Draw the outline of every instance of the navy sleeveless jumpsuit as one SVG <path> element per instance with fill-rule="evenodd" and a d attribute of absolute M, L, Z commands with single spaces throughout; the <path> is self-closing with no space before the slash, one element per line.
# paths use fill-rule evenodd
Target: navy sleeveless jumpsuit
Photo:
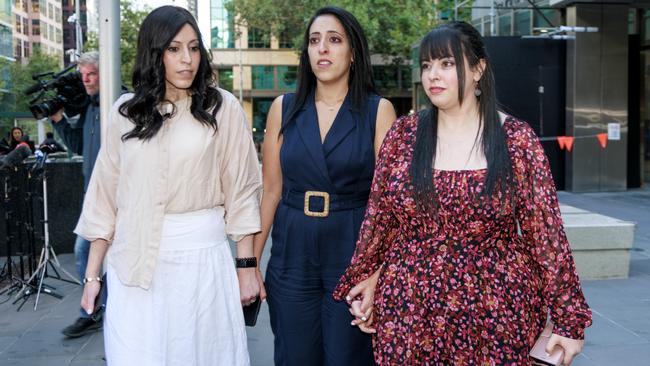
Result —
<path fill-rule="evenodd" d="M 374 170 L 375 157 L 374 150 L 375 123 L 380 96 L 370 95 L 362 109 L 354 108 L 348 96 L 343 102 L 326 138 L 321 141 L 313 92 L 296 116 L 294 121 L 284 129 L 280 157 L 283 180 L 282 198 L 276 211 L 272 232 L 272 247 L 266 277 L 271 324 L 275 339 L 274 361 L 276 366 L 339 366 L 374 365 L 372 353 L 371 336 L 350 325 L 353 319 L 346 303 L 335 301 L 332 297 L 333 290 L 350 262 L 364 215 Z M 283 126 L 294 94 L 286 94 L 283 98 Z M 329 193 L 329 213 L 324 217 L 325 200 L 323 192 Z"/>

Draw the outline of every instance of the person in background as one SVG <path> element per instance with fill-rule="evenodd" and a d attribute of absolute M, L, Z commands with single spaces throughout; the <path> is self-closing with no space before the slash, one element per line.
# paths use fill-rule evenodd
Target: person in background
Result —
<path fill-rule="evenodd" d="M 49 117 L 54 129 L 62 139 L 69 150 L 78 155 L 83 156 L 82 171 L 84 179 L 84 191 L 85 193 L 100 149 L 101 138 L 99 96 L 99 52 L 91 51 L 81 55 L 77 63 L 85 90 L 91 100 L 86 108 L 79 114 L 74 116 L 68 116 L 63 108 Z M 73 323 L 62 330 L 63 334 L 71 338 L 79 337 L 98 330 L 102 327 L 101 317 L 90 317 L 84 310 L 80 308 L 79 316 Z M 77 235 L 74 248 L 76 267 L 79 278 L 83 279 L 87 265 L 90 242 Z"/>

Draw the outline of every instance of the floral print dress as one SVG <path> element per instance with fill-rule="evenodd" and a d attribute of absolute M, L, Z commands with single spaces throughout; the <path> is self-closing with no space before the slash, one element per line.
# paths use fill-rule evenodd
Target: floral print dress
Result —
<path fill-rule="evenodd" d="M 379 365 L 528 365 L 528 353 L 545 324 L 548 313 L 555 324 L 554 333 L 574 339 L 584 339 L 584 329 L 591 324 L 591 313 L 584 298 L 563 227 L 551 172 L 541 144 L 530 126 L 509 116 L 503 126 L 512 163 L 515 191 L 513 200 L 502 200 L 498 193 L 488 198 L 481 194 L 487 170 L 433 171 L 438 212 L 420 212 L 416 207 L 409 173 L 418 122 L 417 114 L 396 120 L 385 140 L 376 167 L 371 195 L 353 259 L 334 293 L 336 299 L 343 300 L 351 288 L 381 268 L 374 301 L 375 326 L 377 330 L 373 340 L 375 360 Z"/>

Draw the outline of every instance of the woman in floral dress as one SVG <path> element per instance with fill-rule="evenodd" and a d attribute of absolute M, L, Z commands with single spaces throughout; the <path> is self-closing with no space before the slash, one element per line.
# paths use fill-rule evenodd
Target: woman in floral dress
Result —
<path fill-rule="evenodd" d="M 353 260 L 334 293 L 335 298 L 348 300 L 356 317 L 352 324 L 375 335 L 373 341 L 375 360 L 379 365 L 530 365 L 529 352 L 550 317 L 555 325 L 548 349 L 556 345 L 564 350 L 563 364 L 568 365 L 583 346 L 584 329 L 591 324 L 591 313 L 582 293 L 568 242 L 564 233 L 553 180 L 544 151 L 531 127 L 524 122 L 497 111 L 492 70 L 480 34 L 466 22 L 453 22 L 434 29 L 422 41 L 420 50 L 421 84 L 434 107 L 395 121 L 384 141 L 376 167 L 370 198 Z"/>

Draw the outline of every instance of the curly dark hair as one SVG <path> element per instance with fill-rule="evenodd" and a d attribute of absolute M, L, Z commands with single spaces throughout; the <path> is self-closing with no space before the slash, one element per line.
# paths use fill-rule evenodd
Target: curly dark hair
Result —
<path fill-rule="evenodd" d="M 216 115 L 222 103 L 223 99 L 219 91 L 212 85 L 216 85 L 215 75 L 210 65 L 211 57 L 204 46 L 198 26 L 195 19 L 190 12 L 180 7 L 172 6 L 162 6 L 149 13 L 142 23 L 139 32 L 137 50 L 132 79 L 132 83 L 134 90 L 134 96 L 120 106 L 119 111 L 121 115 L 130 119 L 135 125 L 134 129 L 123 136 L 124 140 L 131 138 L 137 138 L 141 140 L 147 140 L 155 136 L 161 127 L 164 120 L 170 117 L 163 117 L 156 107 L 161 103 L 166 101 L 165 67 L 163 60 L 163 56 L 166 49 L 184 25 L 189 24 L 197 34 L 201 58 L 197 72 L 192 84 L 188 90 L 192 99 L 190 110 L 193 116 L 200 122 L 217 130 Z"/>

